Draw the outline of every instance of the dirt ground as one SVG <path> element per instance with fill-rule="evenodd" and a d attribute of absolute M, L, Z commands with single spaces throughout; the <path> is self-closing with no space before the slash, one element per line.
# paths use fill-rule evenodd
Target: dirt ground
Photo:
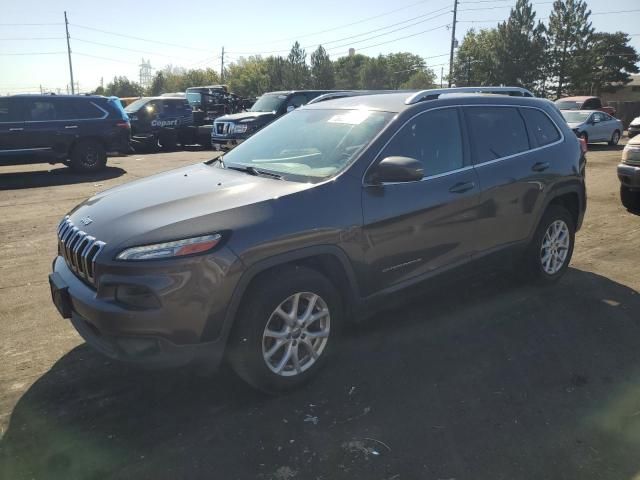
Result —
<path fill-rule="evenodd" d="M 0 167 L 0 479 L 196 479 L 436 479 L 640 479 L 640 218 L 625 211 L 619 203 L 615 167 L 620 158 L 620 147 L 592 146 L 588 156 L 588 212 L 577 242 L 571 268 L 558 286 L 543 288 L 517 284 L 509 276 L 479 272 L 477 278 L 429 288 L 401 307 L 381 312 L 369 322 L 347 332 L 329 366 L 308 387 L 282 398 L 267 397 L 250 390 L 224 369 L 213 377 L 201 377 L 188 369 L 154 372 L 133 370 L 107 360 L 86 347 L 68 322 L 60 318 L 50 300 L 47 277 L 56 248 L 55 228 L 63 214 L 87 196 L 111 186 L 212 157 L 208 151 L 129 156 L 111 159 L 107 171 L 88 177 L 46 165 Z"/>

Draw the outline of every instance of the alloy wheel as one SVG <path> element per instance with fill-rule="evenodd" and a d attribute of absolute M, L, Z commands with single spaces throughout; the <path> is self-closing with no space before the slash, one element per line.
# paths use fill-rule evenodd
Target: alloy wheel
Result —
<path fill-rule="evenodd" d="M 315 364 L 326 348 L 330 332 L 330 312 L 326 303 L 319 295 L 309 292 L 299 292 L 289 297 L 279 304 L 270 316 L 263 332 L 262 343 L 262 351 L 264 362 L 273 373 L 287 377 L 298 375 L 307 370 Z"/>
<path fill-rule="evenodd" d="M 549 275 L 553 275 L 559 272 L 564 266 L 568 255 L 570 244 L 570 237 L 569 228 L 563 220 L 555 220 L 548 227 L 543 238 L 540 251 L 540 260 L 544 271 Z"/>

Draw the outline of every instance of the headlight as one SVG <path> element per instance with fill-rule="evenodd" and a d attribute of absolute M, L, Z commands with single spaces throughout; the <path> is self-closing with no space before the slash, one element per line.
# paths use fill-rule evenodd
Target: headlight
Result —
<path fill-rule="evenodd" d="M 640 145 L 627 145 L 626 147 L 625 145 L 625 150 L 630 151 L 636 152 L 640 152 Z"/>
<path fill-rule="evenodd" d="M 217 234 L 213 234 L 169 242 L 155 244 L 128 248 L 117 255 L 117 260 L 149 260 L 176 257 L 200 253 L 211 249 L 217 245 L 221 239 L 221 235 Z"/>
<path fill-rule="evenodd" d="M 234 133 L 240 133 L 238 134 L 244 133 L 246 132 L 248 128 L 247 124 L 236 124 L 234 128 Z"/>

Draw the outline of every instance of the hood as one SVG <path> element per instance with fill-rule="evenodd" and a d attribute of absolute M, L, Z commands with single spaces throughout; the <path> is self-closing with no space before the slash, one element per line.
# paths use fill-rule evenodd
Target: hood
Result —
<path fill-rule="evenodd" d="M 630 123 L 630 125 L 636 126 L 640 126 L 640 117 L 635 117 Z"/>
<path fill-rule="evenodd" d="M 640 135 L 637 135 L 632 138 L 628 140 L 627 145 L 632 146 L 636 146 L 634 147 L 640 146 Z"/>
<path fill-rule="evenodd" d="M 274 201 L 283 196 L 310 188 L 312 184 L 292 182 L 251 175 L 243 172 L 220 168 L 216 165 L 197 164 L 142 179 L 113 188 L 93 196 L 76 207 L 70 214 L 71 221 L 90 235 L 107 243 L 107 247 L 137 245 L 183 238 L 233 229 L 235 225 L 261 221 L 269 217 Z M 91 218 L 91 224 L 84 226 L 79 220 Z"/>
<path fill-rule="evenodd" d="M 236 123 L 240 121 L 270 121 L 277 117 L 276 113 L 272 112 L 241 112 L 239 113 L 226 115 L 216 118 L 216 121 L 223 121 L 234 122 Z"/>

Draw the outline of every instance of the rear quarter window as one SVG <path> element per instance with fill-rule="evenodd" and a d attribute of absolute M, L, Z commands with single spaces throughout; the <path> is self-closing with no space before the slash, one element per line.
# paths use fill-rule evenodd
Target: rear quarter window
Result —
<path fill-rule="evenodd" d="M 78 119 L 99 119 L 104 116 L 104 112 L 91 102 L 89 101 L 76 101 L 74 107 L 75 113 Z"/>
<path fill-rule="evenodd" d="M 465 112 L 470 130 L 470 135 L 472 143 L 471 147 L 475 158 L 475 163 L 481 163 L 502 158 L 529 150 L 530 146 L 528 136 L 523 118 L 516 107 L 466 107 Z"/>
<path fill-rule="evenodd" d="M 561 136 L 560 133 L 555 125 L 546 114 L 539 110 L 528 108 L 522 108 L 521 113 L 538 147 L 545 146 L 560 140 Z"/>

